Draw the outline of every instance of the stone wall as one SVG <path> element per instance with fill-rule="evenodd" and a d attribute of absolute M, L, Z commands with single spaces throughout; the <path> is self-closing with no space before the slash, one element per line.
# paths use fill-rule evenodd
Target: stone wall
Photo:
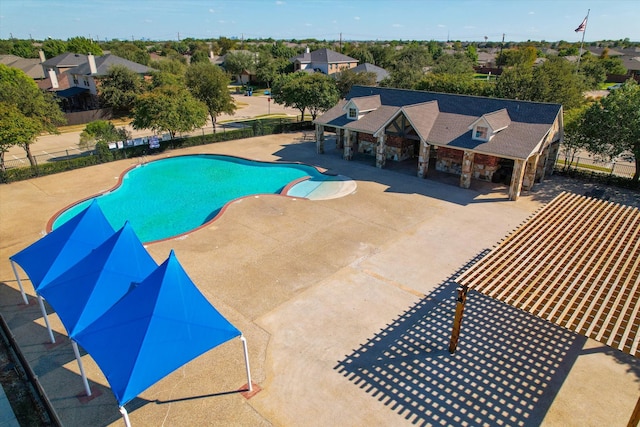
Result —
<path fill-rule="evenodd" d="M 452 149 L 445 147 L 438 147 L 437 151 L 436 164 L 436 170 L 443 172 L 451 173 L 456 174 L 461 174 L 462 170 L 463 151 L 461 150 Z"/>
<path fill-rule="evenodd" d="M 414 157 L 414 142 L 399 136 L 387 135 L 386 140 L 385 155 L 387 160 L 402 161 Z M 358 133 L 358 153 L 366 154 L 375 156 L 376 152 L 377 140 L 373 135 L 362 133 Z"/>
<path fill-rule="evenodd" d="M 476 179 L 491 182 L 494 172 L 498 169 L 499 165 L 499 158 L 494 156 L 479 154 L 476 153 L 474 157 L 474 162 L 473 177 Z"/>

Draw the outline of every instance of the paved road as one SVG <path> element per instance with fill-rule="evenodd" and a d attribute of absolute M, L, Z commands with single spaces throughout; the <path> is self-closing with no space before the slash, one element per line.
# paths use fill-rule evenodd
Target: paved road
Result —
<path fill-rule="evenodd" d="M 299 115 L 299 111 L 291 108 L 287 108 L 269 101 L 267 96 L 253 96 L 251 97 L 233 94 L 233 97 L 238 108 L 234 115 L 223 114 L 217 118 L 218 123 L 230 120 L 242 120 L 269 114 L 284 114 L 294 116 Z M 71 154 L 82 152 L 78 148 L 79 136 L 82 131 L 75 131 L 73 132 L 67 132 L 57 135 L 46 135 L 38 138 L 31 146 L 32 155 L 38 156 L 67 151 Z M 5 160 L 8 161 L 19 159 L 25 159 L 25 151 L 20 147 L 12 147 L 5 155 Z M 149 130 L 145 129 L 141 130 L 135 130 L 130 126 L 126 126 L 127 130 L 129 130 L 134 138 L 154 134 Z M 192 134 L 200 134 L 203 132 L 212 132 L 212 126 L 210 118 L 204 127 L 193 132 Z"/>

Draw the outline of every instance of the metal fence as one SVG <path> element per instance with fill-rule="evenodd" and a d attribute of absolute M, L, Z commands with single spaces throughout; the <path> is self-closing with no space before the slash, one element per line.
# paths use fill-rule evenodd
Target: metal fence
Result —
<path fill-rule="evenodd" d="M 36 165 L 48 162 L 53 162 L 69 160 L 75 158 L 88 156 L 93 154 L 93 150 L 83 151 L 65 150 L 61 151 L 35 155 L 32 156 L 36 164 Z M 30 166 L 30 161 L 26 156 L 20 158 L 16 157 L 9 159 L 5 157 L 4 164 L 6 169 L 10 169 L 20 167 L 26 167 Z"/>
<path fill-rule="evenodd" d="M 556 166 L 558 169 L 573 170 L 578 170 L 586 172 L 592 172 L 602 174 L 613 175 L 628 178 L 633 178 L 636 169 L 634 163 L 625 162 L 603 161 L 587 157 L 576 157 L 568 160 L 561 156 L 557 161 Z"/>

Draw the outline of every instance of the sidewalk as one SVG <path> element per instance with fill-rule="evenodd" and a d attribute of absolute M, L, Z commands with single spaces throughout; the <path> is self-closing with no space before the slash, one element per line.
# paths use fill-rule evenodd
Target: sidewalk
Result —
<path fill-rule="evenodd" d="M 296 116 L 300 115 L 300 111 L 292 108 L 287 108 L 268 100 L 268 96 L 246 96 L 233 94 L 232 96 L 237 106 L 237 110 L 234 115 L 223 114 L 217 117 L 217 129 L 221 132 L 220 123 L 235 120 L 245 120 L 269 114 L 276 115 Z M 77 148 L 82 130 L 78 130 L 54 135 L 45 135 L 38 138 L 31 146 L 33 156 L 45 154 L 65 152 L 76 154 L 82 152 Z M 18 146 L 12 146 L 5 154 L 5 161 L 25 159 L 26 155 L 25 150 Z M 136 130 L 129 125 L 125 127 L 134 138 L 145 136 L 150 136 L 154 133 L 147 129 Z M 199 135 L 203 133 L 212 133 L 213 127 L 209 117 L 204 127 L 193 131 L 190 135 Z M 29 162 L 25 162 L 26 167 Z"/>

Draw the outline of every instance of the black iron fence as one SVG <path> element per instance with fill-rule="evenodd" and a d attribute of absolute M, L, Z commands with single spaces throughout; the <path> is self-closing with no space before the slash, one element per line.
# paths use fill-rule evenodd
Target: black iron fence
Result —
<path fill-rule="evenodd" d="M 603 161 L 587 157 L 575 157 L 572 159 L 565 159 L 564 157 L 560 157 L 556 164 L 556 168 L 562 170 L 573 170 L 585 172 L 590 172 L 627 178 L 631 178 L 634 176 L 636 169 L 634 164 L 629 162 Z"/>

